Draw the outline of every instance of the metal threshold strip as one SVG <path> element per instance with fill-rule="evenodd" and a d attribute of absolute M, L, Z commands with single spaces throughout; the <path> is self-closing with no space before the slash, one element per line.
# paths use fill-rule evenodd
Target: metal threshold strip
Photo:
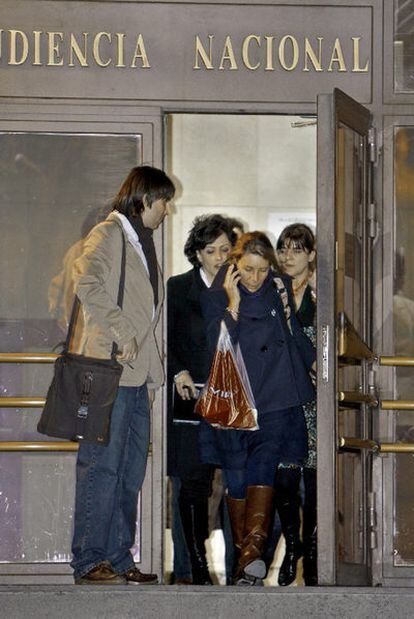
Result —
<path fill-rule="evenodd" d="M 338 447 L 342 450 L 350 450 L 352 451 L 365 449 L 375 454 L 382 453 L 414 453 L 414 443 L 387 443 L 364 439 L 360 439 L 353 437 L 340 437 Z"/>

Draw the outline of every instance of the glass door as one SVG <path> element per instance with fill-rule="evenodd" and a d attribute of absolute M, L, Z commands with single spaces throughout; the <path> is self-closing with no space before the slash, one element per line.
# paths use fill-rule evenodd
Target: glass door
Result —
<path fill-rule="evenodd" d="M 158 158 L 161 151 L 161 116 L 148 123 L 132 123 L 126 130 L 121 123 L 72 131 L 65 125 L 65 131 L 6 131 L 0 132 L 0 180 L 2 191 L 0 210 L 1 245 L 0 346 L 0 570 L 2 582 L 71 582 L 70 562 L 77 444 L 51 440 L 37 434 L 36 427 L 45 395 L 52 376 L 54 355 L 65 337 L 73 294 L 69 272 L 73 262 L 82 250 L 83 239 L 94 225 L 106 217 L 110 201 L 130 168 L 145 161 L 160 164 Z M 147 571 L 161 568 L 161 535 L 154 539 L 154 532 L 161 530 L 161 521 L 154 526 L 151 513 L 162 519 L 162 422 L 153 428 L 153 447 L 141 500 L 134 557 Z M 157 402 L 158 411 L 157 420 L 162 419 L 161 403 Z"/>
<path fill-rule="evenodd" d="M 371 185 L 370 170 L 370 112 L 338 89 L 331 95 L 321 95 L 318 99 L 318 311 L 318 539 L 319 583 L 323 585 L 361 585 L 370 583 L 370 526 L 368 514 L 371 485 L 372 454 L 368 448 L 372 437 L 372 405 L 375 401 L 369 390 L 369 363 L 374 358 L 370 350 L 371 334 L 372 242 L 370 224 Z"/>

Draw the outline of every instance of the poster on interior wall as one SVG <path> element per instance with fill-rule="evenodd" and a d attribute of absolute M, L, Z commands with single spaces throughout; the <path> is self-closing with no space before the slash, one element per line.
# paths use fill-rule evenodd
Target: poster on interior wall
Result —
<path fill-rule="evenodd" d="M 303 223 L 307 225 L 316 233 L 316 209 L 312 209 L 300 210 L 293 208 L 289 210 L 274 211 L 269 214 L 267 228 L 272 238 L 271 239 L 274 244 L 285 227 L 294 223 Z"/>

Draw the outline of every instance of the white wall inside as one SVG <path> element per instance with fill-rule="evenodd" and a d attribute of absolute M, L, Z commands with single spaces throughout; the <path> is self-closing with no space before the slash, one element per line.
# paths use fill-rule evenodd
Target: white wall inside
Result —
<path fill-rule="evenodd" d="M 167 276 L 187 271 L 190 267 L 183 253 L 183 248 L 194 218 L 199 215 L 214 212 L 241 219 L 249 230 L 259 229 L 269 234 L 274 242 L 285 225 L 299 220 L 315 227 L 316 213 L 316 124 L 309 124 L 296 128 L 291 124 L 305 119 L 295 116 L 188 114 L 173 114 L 168 116 L 168 146 L 167 167 L 177 184 L 179 190 L 175 202 L 174 214 L 169 218 L 167 252 Z"/>

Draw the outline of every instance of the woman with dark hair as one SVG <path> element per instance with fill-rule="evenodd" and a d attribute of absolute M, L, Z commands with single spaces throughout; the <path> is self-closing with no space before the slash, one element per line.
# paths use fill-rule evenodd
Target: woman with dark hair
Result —
<path fill-rule="evenodd" d="M 293 303 L 290 279 L 277 275 L 275 252 L 267 236 L 259 231 L 241 235 L 229 258 L 230 265 L 222 266 L 209 291 L 202 296 L 211 354 L 213 354 L 219 335 L 221 322 L 224 321 L 233 341 L 239 343 L 251 385 L 258 412 L 259 431 L 217 430 L 203 433 L 202 452 L 203 460 L 223 467 L 228 490 L 228 505 L 235 544 L 239 552 L 238 563 L 235 574 L 235 583 L 249 585 L 260 584 L 266 570 L 262 557 L 274 508 L 274 486 L 278 464 L 285 460 L 301 464 L 307 454 L 306 429 L 301 405 L 313 399 L 314 393 L 308 372 L 315 360 L 315 353 L 309 340 L 303 334 L 292 311 Z"/>
<path fill-rule="evenodd" d="M 308 456 L 303 464 L 303 468 L 288 460 L 280 464 L 277 479 L 277 507 L 286 544 L 285 555 L 279 573 L 278 580 L 279 586 L 286 586 L 292 583 L 296 577 L 297 562 L 303 551 L 303 574 L 305 585 L 312 586 L 317 585 L 317 526 L 316 483 L 316 401 L 312 400 L 303 406 L 308 436 Z M 314 281 L 316 250 L 315 236 L 310 228 L 304 224 L 298 223 L 287 226 L 280 235 L 276 245 L 276 251 L 280 269 L 292 278 L 295 309 L 297 319 L 304 332 L 316 348 L 316 298 Z M 303 544 L 300 539 L 300 517 L 299 508 L 300 504 L 299 489 L 302 470 L 304 483 L 303 522 L 302 532 Z"/>
<path fill-rule="evenodd" d="M 193 268 L 186 273 L 170 278 L 167 283 L 168 319 L 168 394 L 169 398 L 168 457 L 168 471 L 173 483 L 173 514 L 174 570 L 175 583 L 211 584 L 206 558 L 205 541 L 208 537 L 208 498 L 211 492 L 214 467 L 201 463 L 198 449 L 199 421 L 192 412 L 197 394 L 196 384 L 205 383 L 209 369 L 209 358 L 206 339 L 206 329 L 201 310 L 200 299 L 202 292 L 208 289 L 219 269 L 227 259 L 235 238 L 227 219 L 219 215 L 207 215 L 196 218 L 185 245 L 184 252 Z M 185 560 L 189 554 L 191 565 Z"/>
<path fill-rule="evenodd" d="M 163 171 L 147 166 L 138 166 L 130 171 L 113 202 L 113 210 L 104 221 L 95 226 L 84 241 L 82 255 L 74 262 L 73 273 L 74 289 L 81 303 L 82 320 L 75 325 L 76 340 L 80 342 L 74 351 L 90 357 L 110 358 L 115 343 L 119 351 L 117 358 L 123 368 L 111 418 L 108 446 L 80 443 L 76 468 L 76 496 L 72 550 L 75 583 L 80 585 L 149 584 L 157 583 L 156 574 L 144 574 L 137 569 L 130 551 L 135 539 L 138 494 L 144 480 L 150 433 L 150 405 L 155 391 L 163 382 L 163 370 L 154 332 L 161 310 L 163 290 L 152 234 L 168 213 L 168 203 L 174 195 L 174 185 Z M 118 294 L 123 258 L 125 255 L 125 280 L 122 308 L 118 304 Z"/>

